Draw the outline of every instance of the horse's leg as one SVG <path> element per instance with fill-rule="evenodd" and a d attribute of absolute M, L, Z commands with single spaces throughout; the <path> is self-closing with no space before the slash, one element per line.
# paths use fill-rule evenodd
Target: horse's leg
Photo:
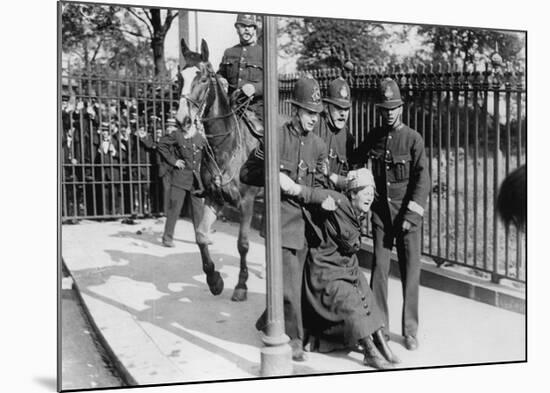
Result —
<path fill-rule="evenodd" d="M 208 237 L 209 232 L 212 225 L 215 221 L 218 208 L 207 199 L 203 205 L 198 197 L 193 197 L 193 211 L 194 217 L 199 216 L 195 221 L 194 219 L 196 242 L 200 251 L 202 260 L 203 270 L 207 277 L 207 283 L 212 294 L 215 295 L 219 295 L 223 290 L 224 286 L 224 282 L 219 272 L 215 270 L 215 265 L 210 256 L 208 246 L 211 243 Z M 202 209 L 202 214 L 200 213 Z"/>
<path fill-rule="evenodd" d="M 251 223 L 253 215 L 253 209 L 255 196 L 258 192 L 253 188 L 247 188 L 242 196 L 240 206 L 240 223 L 238 240 L 237 245 L 240 256 L 240 265 L 239 278 L 231 299 L 234 301 L 245 301 L 247 298 L 247 287 L 246 282 L 248 278 L 248 271 L 246 258 L 249 250 L 249 240 L 248 236 L 250 231 Z"/>

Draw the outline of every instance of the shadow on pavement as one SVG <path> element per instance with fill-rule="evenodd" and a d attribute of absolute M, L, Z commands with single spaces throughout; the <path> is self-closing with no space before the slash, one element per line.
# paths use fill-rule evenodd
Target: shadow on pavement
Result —
<path fill-rule="evenodd" d="M 215 254 L 216 260 L 223 260 L 223 264 L 217 263 L 216 269 L 220 270 L 225 281 L 225 288 L 221 295 L 214 297 L 209 291 L 202 268 L 199 252 L 177 253 L 164 256 L 158 256 L 142 253 L 133 253 L 116 250 L 105 250 L 112 260 L 123 265 L 103 267 L 100 271 L 94 269 L 78 271 L 81 292 L 132 314 L 137 320 L 147 322 L 165 330 L 205 350 L 220 356 L 248 373 L 253 372 L 259 376 L 260 357 L 256 363 L 223 346 L 223 341 L 259 348 L 263 346 L 254 327 L 255 322 L 265 307 L 265 294 L 249 290 L 247 302 L 234 302 L 230 300 L 238 273 L 239 259 L 231 255 L 223 254 Z M 145 283 L 151 283 L 159 293 L 157 299 L 143 298 L 137 292 L 125 297 L 143 300 L 144 307 L 139 310 L 123 301 L 125 294 L 120 293 L 119 299 L 114 299 L 104 287 L 117 284 L 113 279 L 128 278 L 125 282 L 138 288 Z M 300 365 L 300 374 L 315 373 L 313 369 Z M 177 352 L 168 356 L 179 356 Z M 231 269 L 235 269 L 233 273 L 227 274 Z M 119 236 L 127 236 L 123 231 Z M 140 234 L 135 236 L 143 240 Z"/>

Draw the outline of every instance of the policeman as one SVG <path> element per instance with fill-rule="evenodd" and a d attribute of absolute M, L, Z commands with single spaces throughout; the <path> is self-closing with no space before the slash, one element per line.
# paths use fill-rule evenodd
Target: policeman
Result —
<path fill-rule="evenodd" d="M 292 118 L 279 129 L 280 134 L 279 143 L 280 171 L 292 179 L 295 183 L 311 187 L 326 187 L 326 178 L 323 172 L 326 161 L 326 146 L 322 139 L 312 132 L 320 114 L 323 109 L 319 86 L 316 80 L 310 77 L 303 77 L 296 82 L 293 94 L 293 99 L 289 100 L 293 105 Z M 296 195 L 282 194 L 281 200 L 282 255 L 283 271 L 283 289 L 285 324 L 285 332 L 289 336 L 294 360 L 299 361 L 306 360 L 303 348 L 303 333 L 301 301 L 303 269 L 308 248 L 317 245 L 320 240 L 319 228 L 314 226 L 310 211 L 299 202 Z M 241 169 L 240 178 L 243 183 L 258 186 L 264 186 L 264 159 L 263 148 L 261 144 L 250 156 Z M 258 330 L 265 330 L 267 313 L 265 311 L 255 324 Z"/>
<path fill-rule="evenodd" d="M 169 203 L 162 242 L 165 247 L 174 247 L 173 238 L 176 223 L 186 198 L 189 197 L 192 205 L 192 219 L 196 237 L 197 235 L 197 226 L 201 219 L 202 201 L 196 194 L 203 190 L 200 174 L 200 166 L 206 141 L 193 125 L 189 125 L 184 128 L 179 127 L 159 140 L 157 150 L 172 168 L 168 175 L 170 180 Z"/>
<path fill-rule="evenodd" d="M 239 44 L 225 50 L 218 72 L 226 80 L 228 87 L 228 94 L 235 100 L 240 101 L 244 99 L 250 99 L 249 108 L 257 118 L 251 121 L 263 123 L 263 51 L 261 46 L 257 42 L 257 32 L 258 24 L 255 15 L 245 14 L 238 14 L 235 24 L 235 28 L 239 37 Z"/>
<path fill-rule="evenodd" d="M 359 164 L 365 164 L 370 157 L 378 196 L 372 206 L 372 215 L 374 250 L 374 258 L 371 285 L 377 303 L 384 316 L 385 322 L 385 335 L 389 332 L 387 296 L 387 287 L 390 264 L 390 254 L 395 241 L 397 251 L 403 289 L 402 333 L 405 338 L 405 347 L 411 351 L 417 348 L 419 282 L 420 278 L 420 242 L 422 217 L 430 188 L 430 182 L 423 140 L 420 134 L 401 122 L 403 103 L 397 83 L 389 78 L 385 78 L 380 85 L 381 96 L 377 105 L 382 115 L 382 126 L 374 128 L 354 153 L 353 161 Z"/>
<path fill-rule="evenodd" d="M 172 166 L 167 162 L 160 153 L 157 160 L 158 164 L 158 176 L 161 180 L 162 184 L 162 212 L 165 216 L 168 211 L 170 199 L 170 195 L 171 179 L 170 170 Z M 158 141 L 162 138 L 162 129 L 155 130 L 155 135 L 146 132 L 143 127 L 137 131 L 141 141 L 145 146 L 148 149 L 158 152 Z M 168 118 L 165 125 L 167 134 L 170 134 L 178 129 L 177 123 L 175 118 Z M 161 131 L 159 134 L 158 130 Z"/>
<path fill-rule="evenodd" d="M 319 123 L 314 132 L 323 139 L 327 146 L 328 152 L 328 175 L 330 180 L 329 187 L 343 190 L 346 176 L 348 169 L 348 155 L 352 151 L 354 143 L 354 139 L 348 128 L 347 121 L 349 117 L 351 104 L 351 96 L 349 86 L 343 78 L 339 77 L 331 82 L 328 87 L 327 97 L 323 98 L 325 104 L 325 108 L 320 117 Z"/>

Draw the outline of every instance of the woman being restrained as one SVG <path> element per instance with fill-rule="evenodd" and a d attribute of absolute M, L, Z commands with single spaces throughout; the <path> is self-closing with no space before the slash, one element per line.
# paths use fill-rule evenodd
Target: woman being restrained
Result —
<path fill-rule="evenodd" d="M 373 300 L 373 295 L 365 278 L 359 268 L 357 253 L 360 249 L 361 239 L 360 235 L 361 221 L 369 210 L 375 194 L 374 179 L 369 169 L 362 168 L 348 173 L 345 194 L 328 189 L 310 188 L 297 184 L 284 174 L 280 173 L 280 183 L 282 191 L 301 200 L 305 203 L 319 205 L 318 224 L 322 230 L 323 237 L 319 246 L 311 249 L 304 272 L 303 313 L 304 327 L 310 337 L 309 343 L 314 345 L 312 350 L 325 351 L 340 347 L 354 348 L 360 345 L 364 355 L 364 364 L 379 369 L 393 368 L 393 364 L 399 362 L 388 346 L 381 329 L 383 325 L 382 318 Z"/>

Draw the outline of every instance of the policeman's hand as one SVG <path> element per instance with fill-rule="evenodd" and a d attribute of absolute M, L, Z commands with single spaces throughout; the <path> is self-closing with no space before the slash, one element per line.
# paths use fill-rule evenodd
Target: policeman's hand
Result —
<path fill-rule="evenodd" d="M 339 178 L 337 174 L 335 173 L 331 173 L 329 176 L 329 180 L 335 185 L 337 184 Z"/>
<path fill-rule="evenodd" d="M 248 84 L 244 84 L 241 89 L 243 94 L 250 98 L 251 97 L 255 94 L 255 88 L 253 84 L 247 83 Z"/>
<path fill-rule="evenodd" d="M 225 78 L 221 77 L 219 77 L 219 80 L 222 88 L 227 95 L 228 92 L 228 82 Z"/>
<path fill-rule="evenodd" d="M 402 226 L 402 230 L 403 232 L 407 232 L 411 229 L 412 225 L 408 220 L 403 220 Z"/>
<path fill-rule="evenodd" d="M 183 161 L 184 160 L 178 159 L 175 164 L 176 167 L 180 169 L 184 169 L 185 167 L 185 162 Z"/>
<path fill-rule="evenodd" d="M 288 194 L 295 184 L 293 180 L 285 174 L 281 172 L 279 174 L 279 179 L 280 187 L 283 192 Z"/>
<path fill-rule="evenodd" d="M 328 196 L 321 204 L 321 206 L 324 210 L 329 211 L 335 211 L 337 207 L 336 204 L 335 200 L 330 196 Z"/>
<path fill-rule="evenodd" d="M 137 131 L 137 135 L 141 138 L 145 138 L 147 134 L 147 133 L 145 129 L 140 127 Z"/>

